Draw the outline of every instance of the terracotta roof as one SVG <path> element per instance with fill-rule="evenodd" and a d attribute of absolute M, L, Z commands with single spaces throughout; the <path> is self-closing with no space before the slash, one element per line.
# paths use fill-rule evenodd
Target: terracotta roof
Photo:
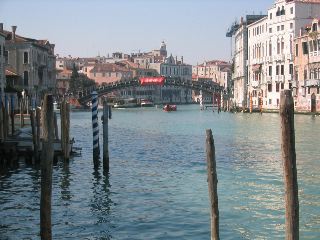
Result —
<path fill-rule="evenodd" d="M 130 70 L 124 67 L 122 67 L 116 64 L 110 63 L 107 63 L 103 64 L 96 64 L 93 69 L 90 70 L 90 73 L 101 72 L 130 72 Z"/>
<path fill-rule="evenodd" d="M 17 72 L 12 68 L 8 66 L 6 66 L 5 69 L 5 75 L 8 76 L 19 76 Z"/>

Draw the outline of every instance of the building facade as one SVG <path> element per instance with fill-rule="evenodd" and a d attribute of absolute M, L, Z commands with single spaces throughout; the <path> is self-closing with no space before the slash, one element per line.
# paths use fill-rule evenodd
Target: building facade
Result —
<path fill-rule="evenodd" d="M 3 32 L 3 25 L 4 24 L 0 23 L 0 88 L 1 96 L 4 96 L 4 89 L 6 84 L 5 69 L 5 60 L 4 56 L 5 46 L 5 36 L 6 36 Z"/>
<path fill-rule="evenodd" d="M 243 97 L 246 103 L 247 108 L 251 99 L 254 107 L 258 107 L 259 102 L 262 103 L 263 108 L 268 109 L 279 109 L 280 101 L 280 93 L 285 89 L 290 89 L 294 91 L 297 86 L 295 74 L 295 53 L 294 55 L 295 48 L 294 41 L 305 26 L 311 22 L 313 18 L 320 18 L 320 1 L 309 0 L 299 1 L 277 0 L 269 10 L 266 16 L 247 25 L 247 59 L 246 63 L 247 77 L 247 89 L 246 93 L 238 90 L 241 85 L 236 83 L 237 79 L 235 76 L 234 89 L 236 102 L 242 100 L 241 92 L 243 92 Z M 236 44 L 234 66 L 235 66 L 234 73 L 241 76 L 240 71 L 237 70 L 239 60 L 238 57 L 239 50 L 237 40 L 238 33 L 241 28 L 236 32 Z M 296 61 L 302 61 L 301 59 Z"/>
<path fill-rule="evenodd" d="M 241 18 L 240 23 L 235 22 L 228 31 L 226 35 L 228 37 L 234 38 L 233 61 L 232 74 L 233 96 L 233 104 L 238 107 L 247 107 L 248 102 L 247 98 L 248 92 L 248 68 L 247 64 L 248 56 L 248 30 L 247 26 L 265 17 L 265 15 L 246 15 L 245 19 Z"/>
<path fill-rule="evenodd" d="M 6 67 L 13 70 L 19 77 L 17 81 L 8 83 L 19 90 L 25 89 L 29 95 L 35 95 L 40 92 L 47 91 L 52 92 L 56 85 L 55 64 L 56 64 L 54 52 L 54 44 L 50 44 L 50 42 L 46 40 L 39 40 L 23 37 L 16 35 L 16 26 L 12 26 L 12 32 L 4 31 L 6 38 L 4 56 L 5 54 L 5 61 Z"/>
<path fill-rule="evenodd" d="M 295 107 L 296 111 L 302 111 L 313 112 L 320 111 L 320 19 L 314 19 L 311 24 L 306 26 L 303 30 L 300 31 L 300 35 L 294 39 L 294 77 L 293 92 Z"/>

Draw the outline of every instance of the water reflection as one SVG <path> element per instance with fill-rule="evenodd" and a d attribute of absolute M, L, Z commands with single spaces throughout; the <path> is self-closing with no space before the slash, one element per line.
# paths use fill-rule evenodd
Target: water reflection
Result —
<path fill-rule="evenodd" d="M 91 190 L 92 190 L 92 197 L 90 201 L 90 206 L 91 212 L 94 216 L 96 220 L 94 224 L 96 228 L 99 233 L 99 239 L 111 239 L 112 235 L 111 228 L 112 230 L 111 217 L 111 208 L 113 204 L 110 195 L 110 191 L 111 185 L 109 179 L 109 174 L 104 173 L 104 175 L 100 174 L 101 169 L 95 169 L 92 173 L 93 178 L 93 182 Z"/>

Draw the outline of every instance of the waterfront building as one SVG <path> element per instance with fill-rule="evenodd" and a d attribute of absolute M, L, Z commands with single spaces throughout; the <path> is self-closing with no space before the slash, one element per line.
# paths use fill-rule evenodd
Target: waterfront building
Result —
<path fill-rule="evenodd" d="M 300 30 L 314 18 L 320 18 L 320 1 L 316 0 L 293 1 L 283 0 L 276 0 L 272 7 L 268 11 L 267 15 L 257 20 L 247 24 L 247 42 L 241 38 L 240 30 L 246 31 L 239 26 L 235 26 L 235 30 L 228 32 L 229 36 L 235 35 L 234 72 L 234 88 L 235 100 L 238 102 L 242 100 L 248 108 L 250 96 L 252 95 L 253 105 L 257 106 L 260 98 L 262 100 L 263 108 L 272 109 L 279 109 L 280 99 L 280 92 L 284 89 L 292 89 L 297 84 L 294 80 L 294 57 L 293 50 L 294 46 L 293 41 L 299 34 Z M 242 85 L 242 81 L 238 85 L 238 78 L 242 80 L 242 75 L 247 79 L 246 84 Z M 240 52 L 244 49 L 241 45 L 242 41 L 247 45 L 247 49 L 242 53 Z M 240 60 L 243 55 L 245 60 L 245 67 L 241 68 L 244 61 Z M 248 74 L 242 74 L 242 68 L 246 72 Z"/>
<path fill-rule="evenodd" d="M 0 91 L 2 96 L 4 96 L 4 89 L 6 84 L 5 69 L 5 60 L 4 56 L 5 46 L 5 36 L 6 36 L 3 32 L 3 25 L 4 24 L 0 23 Z"/>
<path fill-rule="evenodd" d="M 230 88 L 231 74 L 231 70 L 232 66 L 231 63 L 219 60 L 213 60 L 211 61 L 206 61 L 203 63 L 192 67 L 192 71 L 193 77 L 196 80 L 200 78 L 201 79 L 206 79 L 218 84 L 219 86 L 223 87 L 223 89 L 227 90 L 229 86 Z"/>
<path fill-rule="evenodd" d="M 132 79 L 133 75 L 132 71 L 126 68 L 113 63 L 99 63 L 95 64 L 89 64 L 84 66 L 83 69 L 83 73 L 89 78 L 93 80 L 98 84 L 101 85 L 118 81 L 123 81 Z"/>
<path fill-rule="evenodd" d="M 232 79 L 233 91 L 233 97 L 234 105 L 240 107 L 247 107 L 247 95 L 248 73 L 247 63 L 248 57 L 248 31 L 247 26 L 265 17 L 265 15 L 247 15 L 244 20 L 242 17 L 240 23 L 236 22 L 232 25 L 230 29 L 228 29 L 226 36 L 231 38 L 234 42 L 233 57 Z"/>
<path fill-rule="evenodd" d="M 12 26 L 12 31 L 2 30 L 6 37 L 4 54 L 6 67 L 20 77 L 15 80 L 17 81 L 6 83 L 9 85 L 19 90 L 25 89 L 29 95 L 36 95 L 41 92 L 52 92 L 56 85 L 55 65 L 54 44 L 52 44 L 47 40 L 41 40 L 33 39 L 16 35 L 17 26 Z"/>
<path fill-rule="evenodd" d="M 294 64 L 295 68 L 294 70 L 293 93 L 295 105 L 295 109 L 298 111 L 302 111 L 315 112 L 320 110 L 320 39 L 319 35 L 320 31 L 320 20 L 316 18 L 309 24 L 305 28 L 300 30 L 300 35 L 294 39 Z"/>
<path fill-rule="evenodd" d="M 62 69 L 64 70 L 57 70 L 56 73 L 56 94 L 63 96 L 68 92 L 69 88 L 70 81 L 72 73 L 72 70 L 66 69 Z"/>

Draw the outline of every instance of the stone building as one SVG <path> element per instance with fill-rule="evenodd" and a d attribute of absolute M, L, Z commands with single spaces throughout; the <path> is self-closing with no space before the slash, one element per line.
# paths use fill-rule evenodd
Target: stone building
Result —
<path fill-rule="evenodd" d="M 313 21 L 300 31 L 300 35 L 294 39 L 294 70 L 293 93 L 295 105 L 295 109 L 298 111 L 304 111 L 313 112 L 320 111 L 320 19 L 313 19 Z"/>
<path fill-rule="evenodd" d="M 1 95 L 4 96 L 4 89 L 6 84 L 5 69 L 5 60 L 4 56 L 5 46 L 5 36 L 6 36 L 3 32 L 3 25 L 4 24 L 0 23 L 0 87 Z"/>
<path fill-rule="evenodd" d="M 50 42 L 46 40 L 38 40 L 16 35 L 17 26 L 12 26 L 12 31 L 3 31 L 6 37 L 4 56 L 5 54 L 5 63 L 8 68 L 13 70 L 19 77 L 17 81 L 10 83 L 14 88 L 20 90 L 25 89 L 29 95 L 35 95 L 41 92 L 53 91 L 56 85 L 55 66 L 54 44 L 50 44 Z"/>
<path fill-rule="evenodd" d="M 286 0 L 276 0 L 272 7 L 268 11 L 267 15 L 248 24 L 246 28 L 247 34 L 244 43 L 247 47 L 244 53 L 240 55 L 239 61 L 239 54 L 244 48 L 238 47 L 239 43 L 237 39 L 240 29 L 239 25 L 235 31 L 236 40 L 235 44 L 234 75 L 241 75 L 242 72 L 238 70 L 238 65 L 245 63 L 245 67 L 239 69 L 244 69 L 246 81 L 245 85 L 237 84 L 238 77 L 234 76 L 234 84 L 235 100 L 238 102 L 243 99 L 245 107 L 249 107 L 249 100 L 251 95 L 253 100 L 253 105 L 257 106 L 259 97 L 263 100 L 263 108 L 270 109 L 279 109 L 280 99 L 280 94 L 283 89 L 292 89 L 296 84 L 294 77 L 294 46 L 293 41 L 299 34 L 300 30 L 314 18 L 320 18 L 320 1 L 316 0 L 290 1 Z M 242 55 L 246 55 L 244 63 L 241 59 Z M 239 90 L 243 85 L 243 90 Z"/>
<path fill-rule="evenodd" d="M 247 66 L 248 54 L 248 31 L 247 26 L 259 20 L 266 15 L 247 15 L 245 19 L 241 18 L 240 23 L 235 22 L 228 31 L 226 35 L 227 37 L 231 37 L 234 41 L 232 77 L 233 87 L 234 104 L 239 107 L 247 107 L 247 96 L 248 88 L 247 90 L 248 78 L 248 70 Z"/>

